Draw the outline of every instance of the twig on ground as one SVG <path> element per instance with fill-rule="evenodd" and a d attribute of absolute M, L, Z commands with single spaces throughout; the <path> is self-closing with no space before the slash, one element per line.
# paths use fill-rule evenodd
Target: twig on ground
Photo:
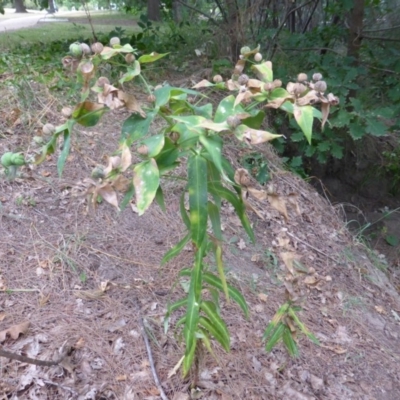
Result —
<path fill-rule="evenodd" d="M 24 356 L 11 352 L 6 351 L 1 348 L 0 351 L 0 357 L 4 357 L 10 359 L 19 361 L 39 366 L 53 366 L 57 365 L 61 362 L 63 361 L 67 354 L 65 354 L 57 360 L 53 361 L 50 361 L 40 360 Z"/>
<path fill-rule="evenodd" d="M 306 242 L 298 238 L 294 235 L 289 232 L 286 232 L 289 236 L 315 251 L 329 259 L 339 265 L 340 265 L 344 264 L 342 263 L 318 249 Z"/>
<path fill-rule="evenodd" d="M 154 380 L 157 387 L 160 393 L 160 397 L 164 400 L 169 400 L 165 393 L 159 380 L 157 372 L 155 368 L 152 352 L 148 336 L 146 331 L 145 324 L 145 319 L 141 315 L 139 302 L 137 298 L 133 298 L 135 299 L 131 299 L 131 302 L 138 311 L 140 325 L 141 327 L 141 332 L 144 340 L 149 361 Z"/>

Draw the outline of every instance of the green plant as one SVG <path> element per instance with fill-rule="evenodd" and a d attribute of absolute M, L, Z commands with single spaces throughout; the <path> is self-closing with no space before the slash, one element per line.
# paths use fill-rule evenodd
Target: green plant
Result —
<path fill-rule="evenodd" d="M 289 354 L 293 356 L 298 356 L 299 354 L 298 347 L 295 340 L 298 330 L 305 335 L 316 344 L 320 344 L 317 339 L 300 320 L 297 313 L 302 309 L 298 306 L 294 305 L 292 301 L 289 300 L 282 305 L 276 313 L 265 331 L 263 336 L 263 340 L 266 341 L 266 350 L 269 351 L 279 342 L 282 340 Z"/>
<path fill-rule="evenodd" d="M 198 353 L 200 342 L 213 354 L 212 337 L 228 352 L 230 345 L 230 334 L 222 316 L 219 292 L 228 302 L 232 300 L 238 304 L 245 316 L 249 318 L 249 309 L 243 296 L 237 289 L 227 283 L 222 253 L 223 241 L 220 211 L 222 201 L 230 202 L 250 239 L 256 239 L 247 215 L 244 199 L 246 195 L 262 196 L 265 192 L 248 189 L 248 178 L 242 169 L 235 171 L 223 154 L 224 138 L 234 138 L 250 146 L 275 139 L 282 135 L 259 129 L 266 114 L 260 107 L 279 108 L 293 115 L 309 141 L 312 135 L 312 125 L 315 117 L 321 117 L 323 125 L 328 117 L 330 104 L 337 104 L 337 98 L 331 94 L 327 96 L 315 89 L 312 82 L 289 82 L 286 89 L 282 89 L 282 81 L 273 78 L 272 62 L 254 62 L 254 56 L 260 49 L 243 49 L 241 58 L 237 63 L 232 78 L 225 82 L 215 76 L 214 83 L 204 80 L 191 89 L 162 86 L 151 87 L 141 73 L 141 66 L 155 61 L 167 55 L 154 53 L 141 55 L 137 60 L 135 56 L 136 50 L 129 44 L 120 44 L 118 38 L 112 38 L 112 46 L 92 45 L 95 54 L 84 54 L 77 60 L 79 80 L 82 84 L 81 101 L 70 113 L 70 118 L 57 128 L 36 162 L 41 163 L 48 154 L 55 152 L 58 140 L 62 138 L 63 146 L 57 162 L 58 171 L 61 176 L 71 147 L 74 125 L 95 126 L 105 112 L 118 108 L 125 108 L 132 113 L 122 124 L 119 149 L 106 166 L 96 167 L 89 182 L 88 193 L 92 194 L 92 203 L 95 207 L 99 196 L 118 209 L 125 207 L 135 195 L 137 211 L 141 216 L 155 200 L 164 210 L 163 179 L 174 179 L 174 171 L 181 163 L 187 166 L 187 180 L 180 199 L 180 214 L 187 231 L 182 240 L 166 253 L 162 260 L 163 265 L 178 255 L 187 244 L 191 243 L 194 251 L 193 267 L 180 270 L 179 277 L 189 279 L 187 295 L 169 306 L 165 321 L 166 330 L 169 326 L 172 313 L 179 310 L 182 314 L 174 327 L 182 329 L 185 346 L 183 373 L 188 373 Z M 143 110 L 136 98 L 122 89 L 122 85 L 135 79 L 144 84 L 149 93 L 148 104 Z M 113 86 L 106 77 L 96 78 L 102 64 L 119 67 L 124 64 L 126 71 Z M 228 90 L 233 93 L 222 99 L 215 110 L 203 94 L 195 89 L 210 88 L 214 90 Z M 306 335 L 311 337 L 297 317 L 297 309 L 290 302 L 284 310 L 280 310 L 279 315 L 287 313 Z M 149 135 L 150 127 L 157 117 L 166 123 L 156 134 Z M 217 273 L 212 273 L 205 261 L 206 256 L 214 256 Z M 128 187 L 120 204 L 117 193 L 120 187 Z M 136 164 L 132 163 L 132 148 L 142 160 Z M 322 113 L 312 105 L 322 103 Z M 289 350 L 293 355 L 294 341 L 292 337 Z M 88 100 L 93 92 L 98 101 Z M 246 73 L 254 73 L 258 78 L 250 78 Z M 282 337 L 287 340 L 289 333 L 285 330 Z M 284 324 L 289 324 L 289 317 L 285 317 Z M 189 211 L 184 207 L 187 199 Z M 212 228 L 208 232 L 209 221 Z"/>

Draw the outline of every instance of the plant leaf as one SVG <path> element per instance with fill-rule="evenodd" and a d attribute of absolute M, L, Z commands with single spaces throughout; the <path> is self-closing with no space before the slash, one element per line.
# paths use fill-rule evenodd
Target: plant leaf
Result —
<path fill-rule="evenodd" d="M 156 163 L 154 159 L 150 159 L 139 164 L 134 168 L 134 172 L 133 183 L 135 188 L 136 200 L 136 204 L 138 209 L 139 215 L 142 215 L 151 204 L 156 194 L 157 190 L 159 186 L 159 171 Z"/>
<path fill-rule="evenodd" d="M 192 240 L 195 245 L 200 248 L 204 240 L 206 234 L 208 213 L 207 204 L 208 199 L 207 180 L 207 162 L 201 155 L 193 154 L 189 157 L 188 166 L 188 186 L 189 196 L 190 218 L 190 227 Z"/>
<path fill-rule="evenodd" d="M 130 145 L 135 141 L 141 138 L 147 134 L 149 130 L 151 124 L 157 113 L 153 111 L 149 112 L 145 118 L 138 114 L 133 114 L 125 120 L 122 127 L 121 136 L 121 141 L 126 141 Z"/>
<path fill-rule="evenodd" d="M 229 351 L 230 347 L 230 335 L 225 323 L 219 315 L 216 307 L 214 303 L 210 301 L 203 301 L 200 305 L 200 309 L 205 312 L 205 313 L 209 319 L 211 324 L 215 330 L 219 332 L 219 335 L 215 336 L 215 337 L 221 344 L 226 351 Z"/>
<path fill-rule="evenodd" d="M 304 106 L 300 107 L 296 105 L 294 105 L 294 116 L 298 124 L 302 130 L 309 144 L 311 144 L 312 131 L 313 121 L 313 108 L 310 106 Z"/>
<path fill-rule="evenodd" d="M 222 249 L 220 245 L 217 245 L 215 252 L 215 256 L 216 260 L 217 268 L 220 279 L 226 299 L 229 303 L 229 293 L 225 275 L 224 270 L 224 266 L 222 256 Z"/>
<path fill-rule="evenodd" d="M 158 60 L 159 59 L 164 57 L 170 53 L 157 54 L 159 53 L 153 52 L 152 53 L 143 55 L 140 57 L 139 57 L 138 61 L 141 63 L 150 63 Z"/>
<path fill-rule="evenodd" d="M 191 233 L 189 233 L 171 249 L 166 253 L 161 261 L 161 265 L 165 264 L 167 262 L 178 255 L 189 241 L 191 237 Z"/>
<path fill-rule="evenodd" d="M 222 241 L 222 233 L 221 228 L 220 213 L 219 209 L 215 204 L 210 201 L 208 203 L 208 214 L 211 222 L 214 235 L 218 240 Z"/>
<path fill-rule="evenodd" d="M 159 134 L 157 135 L 153 135 L 141 141 L 140 143 L 146 146 L 147 150 L 147 156 L 151 158 L 155 157 L 156 156 L 160 153 L 164 146 L 165 140 L 165 135 L 163 134 Z"/>
<path fill-rule="evenodd" d="M 277 325 L 277 326 L 272 328 L 271 331 L 270 338 L 266 344 L 266 351 L 271 351 L 274 346 L 276 345 L 279 340 L 281 340 L 286 326 L 281 322 Z M 267 329 L 268 330 L 269 326 Z"/>
<path fill-rule="evenodd" d="M 249 310 L 246 302 L 242 294 L 235 288 L 230 285 L 227 286 L 229 295 L 240 307 L 244 313 L 247 319 L 249 316 Z M 223 284 L 220 278 L 206 271 L 203 275 L 203 280 L 208 284 L 222 291 L 223 291 Z"/>
<path fill-rule="evenodd" d="M 292 333 L 289 327 L 285 326 L 284 329 L 282 337 L 284 343 L 289 353 L 292 357 L 297 357 L 299 354 L 297 345 L 293 338 Z"/>
<path fill-rule="evenodd" d="M 244 113 L 244 108 L 240 105 L 236 105 L 235 107 L 235 98 L 232 94 L 223 99 L 219 104 L 214 117 L 214 122 L 217 123 L 222 123 L 226 121 L 229 116 L 234 115 L 240 113 Z"/>
<path fill-rule="evenodd" d="M 222 140 L 219 136 L 215 135 L 209 136 L 201 135 L 200 134 L 199 139 L 201 143 L 205 148 L 210 155 L 212 159 L 212 160 L 219 171 L 220 172 L 222 172 Z"/>
<path fill-rule="evenodd" d="M 101 117 L 108 109 L 104 104 L 94 103 L 89 101 L 85 101 L 77 105 L 75 109 L 72 114 L 72 118 L 78 123 L 83 126 L 88 127 L 95 126 L 98 122 Z"/>
<path fill-rule="evenodd" d="M 65 164 L 65 163 L 70 151 L 71 139 L 71 131 L 68 129 L 66 129 L 63 134 L 64 140 L 62 152 L 61 152 L 57 162 L 57 167 L 58 175 L 61 177 Z"/>
<path fill-rule="evenodd" d="M 224 338 L 224 336 L 213 324 L 210 319 L 207 318 L 203 316 L 199 316 L 199 325 L 200 325 L 204 328 L 218 341 L 227 352 L 229 352 L 230 348 L 229 339 L 227 343 L 225 336 Z"/>
<path fill-rule="evenodd" d="M 272 82 L 273 80 L 273 75 L 272 64 L 270 61 L 266 61 L 260 64 L 256 64 L 252 66 L 252 69 L 255 70 L 259 79 L 266 83 L 268 82 Z"/>

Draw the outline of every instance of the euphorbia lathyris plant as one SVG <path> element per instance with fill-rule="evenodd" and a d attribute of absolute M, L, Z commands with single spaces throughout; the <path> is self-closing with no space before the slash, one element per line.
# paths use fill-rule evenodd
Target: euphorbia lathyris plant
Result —
<path fill-rule="evenodd" d="M 246 317 L 250 314 L 243 295 L 226 281 L 222 256 L 223 238 L 221 227 L 221 201 L 227 201 L 232 205 L 249 237 L 254 241 L 254 234 L 247 216 L 243 196 L 243 182 L 223 154 L 224 139 L 237 139 L 250 145 L 264 143 L 282 135 L 260 129 L 265 115 L 264 107 L 279 108 L 292 114 L 310 141 L 314 117 L 321 118 L 324 125 L 331 105 L 338 102 L 333 95 L 324 96 L 326 87 L 319 78 L 309 82 L 306 76 L 299 76 L 298 83 L 290 83 L 283 89 L 282 82 L 273 78 L 272 63 L 263 61 L 258 49 L 244 48 L 231 78 L 226 83 L 217 75 L 212 83 L 204 80 L 191 89 L 162 86 L 152 89 L 141 74 L 141 64 L 155 61 L 166 55 L 153 53 L 136 58 L 135 50 L 129 45 L 121 46 L 117 38 L 112 38 L 110 48 L 97 43 L 92 46 L 93 53 L 85 46 L 79 52 L 74 42 L 73 55 L 64 58 L 64 64 L 77 69 L 82 88 L 81 101 L 73 110 L 64 110 L 64 114 L 69 116 L 67 122 L 57 128 L 37 162 L 43 161 L 46 155 L 55 151 L 58 138 L 63 136 L 63 146 L 58 159 L 58 172 L 62 173 L 71 145 L 74 125 L 95 126 L 104 113 L 117 108 L 125 108 L 133 113 L 122 124 L 118 156 L 109 157 L 109 165 L 94 169 L 89 190 L 95 205 L 99 196 L 117 208 L 125 206 L 134 196 L 139 215 L 143 214 L 155 199 L 164 208 L 164 199 L 160 178 L 170 175 L 180 163 L 187 165 L 187 183 L 180 201 L 180 213 L 188 234 L 165 255 L 161 263 L 166 263 L 181 252 L 189 242 L 194 250 L 193 266 L 180 271 L 180 276 L 189 277 L 190 283 L 187 296 L 169 306 L 165 326 L 167 327 L 171 313 L 179 309 L 185 310 L 175 327 L 182 327 L 186 347 L 183 359 L 183 373 L 188 374 L 200 342 L 212 353 L 212 337 L 228 352 L 230 345 L 230 334 L 220 313 L 217 293 L 221 292 L 229 302 L 230 298 L 239 305 Z M 135 97 L 122 90 L 123 84 L 134 79 L 144 84 L 149 91 L 149 105 L 142 109 Z M 203 94 L 194 89 L 207 88 L 229 90 L 233 93 L 222 99 L 215 110 Z M 102 64 L 125 70 L 118 81 L 113 86 L 106 77 L 96 77 Z M 209 272 L 203 259 L 210 252 L 214 254 L 217 270 L 216 274 Z M 150 134 L 150 128 L 156 117 L 161 117 L 166 123 L 156 134 Z M 136 151 L 143 161 L 132 165 L 132 151 Z M 124 199 L 119 204 L 117 191 L 124 191 Z M 322 103 L 322 113 L 312 106 L 316 103 Z M 91 93 L 97 94 L 97 101 L 88 100 Z M 205 289 L 210 290 L 211 296 L 204 297 Z M 189 212 L 185 206 L 185 198 L 188 198 Z M 207 230 L 210 221 L 213 233 Z M 253 71 L 256 78 L 248 77 Z M 193 98 L 198 99 L 198 103 L 193 103 Z"/>

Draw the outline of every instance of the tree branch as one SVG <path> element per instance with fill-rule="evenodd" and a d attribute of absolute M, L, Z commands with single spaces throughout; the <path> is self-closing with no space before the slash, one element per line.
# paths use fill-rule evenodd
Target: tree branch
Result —
<path fill-rule="evenodd" d="M 394 42 L 400 42 L 400 39 L 396 39 L 380 37 L 375 37 L 360 35 L 360 38 L 364 40 L 364 39 L 371 40 L 389 41 Z"/>
<path fill-rule="evenodd" d="M 205 17 L 211 22 L 217 26 L 219 26 L 219 25 L 216 20 L 209 15 L 194 7 L 189 5 L 185 2 L 181 0 L 176 0 L 177 2 L 186 7 L 192 10 Z"/>

